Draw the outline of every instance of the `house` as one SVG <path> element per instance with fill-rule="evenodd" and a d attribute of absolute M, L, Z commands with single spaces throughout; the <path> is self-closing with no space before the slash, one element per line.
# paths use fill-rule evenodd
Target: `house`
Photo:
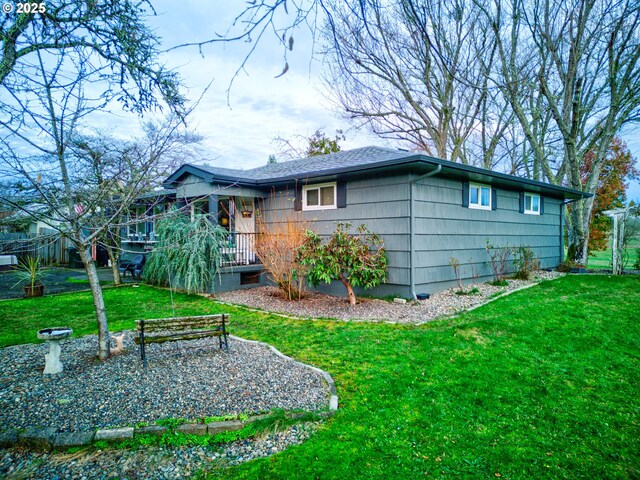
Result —
<path fill-rule="evenodd" d="M 356 226 L 363 223 L 383 238 L 389 261 L 388 280 L 372 293 L 380 295 L 392 294 L 410 298 L 421 292 L 431 293 L 455 285 L 455 276 L 449 260 L 454 256 L 461 264 L 462 276 L 469 279 L 476 275 L 482 280 L 490 278 L 491 273 L 485 248 L 488 241 L 495 246 L 530 246 L 544 267 L 556 267 L 563 259 L 563 205 L 587 196 L 584 192 L 447 161 L 413 152 L 375 147 L 363 148 L 268 165 L 246 170 L 225 169 L 185 164 L 165 180 L 164 187 L 175 189 L 177 203 L 207 214 L 230 232 L 229 269 L 224 270 L 218 292 L 262 281 L 258 275 L 262 268 L 252 249 L 256 231 L 255 212 L 258 207 L 267 223 L 277 222 L 282 211 L 294 208 L 313 221 L 319 234 L 328 234 L 334 230 L 337 221 L 347 221 Z M 342 285 L 332 285 L 326 288 L 331 293 L 342 292 Z"/>
<path fill-rule="evenodd" d="M 155 229 L 155 223 L 158 216 L 167 211 L 175 202 L 175 190 L 171 189 L 159 189 L 144 194 L 137 197 L 135 202 L 129 207 L 126 217 L 122 220 L 124 225 L 121 229 L 120 234 L 120 246 L 125 255 L 134 256 L 137 254 L 150 252 L 153 248 L 156 242 Z"/>
<path fill-rule="evenodd" d="M 29 256 L 40 259 L 43 264 L 54 264 L 67 263 L 69 256 L 69 250 L 72 243 L 67 239 L 63 238 L 55 227 L 61 226 L 61 221 L 50 218 L 46 221 L 36 218 L 37 214 L 44 210 L 44 206 L 33 204 L 28 207 L 34 216 L 23 210 L 16 210 L 0 214 L 0 254 L 6 254 L 19 260 Z"/>

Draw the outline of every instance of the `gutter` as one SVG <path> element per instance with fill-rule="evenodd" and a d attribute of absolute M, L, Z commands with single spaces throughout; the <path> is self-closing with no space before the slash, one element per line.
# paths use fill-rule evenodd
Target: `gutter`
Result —
<path fill-rule="evenodd" d="M 415 256 L 415 231 L 416 225 L 414 211 L 414 187 L 416 183 L 424 179 L 438 174 L 442 169 L 442 165 L 439 163 L 435 169 L 410 181 L 409 183 L 410 187 L 409 197 L 410 233 L 410 264 L 409 268 L 410 280 L 410 287 L 412 298 L 417 300 L 417 295 L 415 289 L 415 263 L 416 265 Z"/>
<path fill-rule="evenodd" d="M 517 189 L 529 186 L 546 195 L 558 197 L 567 194 L 575 195 L 577 200 L 594 195 L 570 188 L 517 177 L 472 166 L 460 164 L 420 154 L 404 154 L 397 157 L 371 163 L 330 168 L 325 170 L 315 170 L 291 174 L 289 173 L 262 178 L 251 178 L 242 175 L 250 171 L 226 169 L 218 173 L 208 171 L 194 165 L 184 164 L 193 169 L 199 170 L 208 177 L 207 181 L 217 181 L 228 182 L 243 186 L 260 188 L 280 183 L 284 184 L 302 179 L 310 179 L 320 176 L 331 176 L 379 169 L 385 167 L 403 166 L 414 164 L 422 164 L 437 165 L 462 174 L 483 176 L 498 180 L 498 185 L 502 182 L 518 183 Z M 165 180 L 164 186 L 172 189 L 174 181 L 169 182 Z M 482 180 L 485 182 L 494 183 L 489 180 Z M 508 188 L 515 189 L 514 185 Z"/>

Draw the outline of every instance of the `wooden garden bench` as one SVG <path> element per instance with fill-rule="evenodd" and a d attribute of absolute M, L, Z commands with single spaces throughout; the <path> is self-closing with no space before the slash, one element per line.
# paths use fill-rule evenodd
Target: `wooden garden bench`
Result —
<path fill-rule="evenodd" d="M 145 369 L 147 365 L 145 347 L 146 343 L 162 343 L 171 341 L 192 340 L 208 337 L 219 336 L 219 347 L 228 351 L 228 333 L 226 328 L 229 322 L 229 317 L 226 313 L 216 315 L 210 315 L 179 317 L 161 319 L 137 320 L 136 325 L 138 335 L 133 341 L 141 346 L 141 357 Z"/>

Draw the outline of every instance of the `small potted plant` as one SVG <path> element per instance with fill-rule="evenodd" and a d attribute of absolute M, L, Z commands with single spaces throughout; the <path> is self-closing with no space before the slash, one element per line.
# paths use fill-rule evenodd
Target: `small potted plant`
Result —
<path fill-rule="evenodd" d="M 18 277 L 18 281 L 14 286 L 21 284 L 23 284 L 23 288 L 26 298 L 39 297 L 44 295 L 44 287 L 42 280 L 46 275 L 45 270 L 40 264 L 40 257 L 27 256 L 18 263 L 15 272 Z"/>

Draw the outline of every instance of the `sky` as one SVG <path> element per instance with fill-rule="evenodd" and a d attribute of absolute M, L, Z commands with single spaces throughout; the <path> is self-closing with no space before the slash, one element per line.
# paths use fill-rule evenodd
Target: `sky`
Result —
<path fill-rule="evenodd" d="M 354 129 L 335 111 L 327 100 L 320 81 L 322 70 L 321 62 L 312 57 L 313 44 L 309 31 L 301 30 L 294 34 L 294 50 L 288 55 L 289 71 L 280 78 L 274 78 L 284 70 L 283 49 L 271 35 L 267 35 L 259 44 L 253 55 L 228 92 L 230 82 L 252 44 L 241 42 L 230 44 L 218 43 L 203 47 L 202 56 L 196 47 L 178 48 L 163 54 L 162 60 L 168 67 L 176 69 L 182 76 L 187 97 L 194 102 L 203 95 L 190 120 L 190 126 L 204 136 L 198 158 L 186 159 L 189 163 L 204 163 L 227 168 L 251 168 L 265 164 L 270 154 L 277 154 L 276 137 L 293 138 L 297 135 L 309 136 L 320 127 L 331 137 L 337 129 L 344 129 L 347 139 L 340 143 L 343 149 L 372 145 L 396 147 L 400 145 Z M 211 2 L 207 0 L 159 0 L 152 2 L 158 15 L 150 20 L 150 24 L 162 41 L 162 47 L 166 49 L 177 45 L 210 39 L 225 32 L 235 17 L 246 4 L 242 2 Z M 103 120 L 116 135 L 127 136 L 137 128 L 137 120 L 129 116 L 114 114 Z M 623 132 L 622 137 L 636 159 L 640 159 L 640 128 Z M 628 198 L 640 202 L 640 183 L 637 179 L 629 187 Z"/>

